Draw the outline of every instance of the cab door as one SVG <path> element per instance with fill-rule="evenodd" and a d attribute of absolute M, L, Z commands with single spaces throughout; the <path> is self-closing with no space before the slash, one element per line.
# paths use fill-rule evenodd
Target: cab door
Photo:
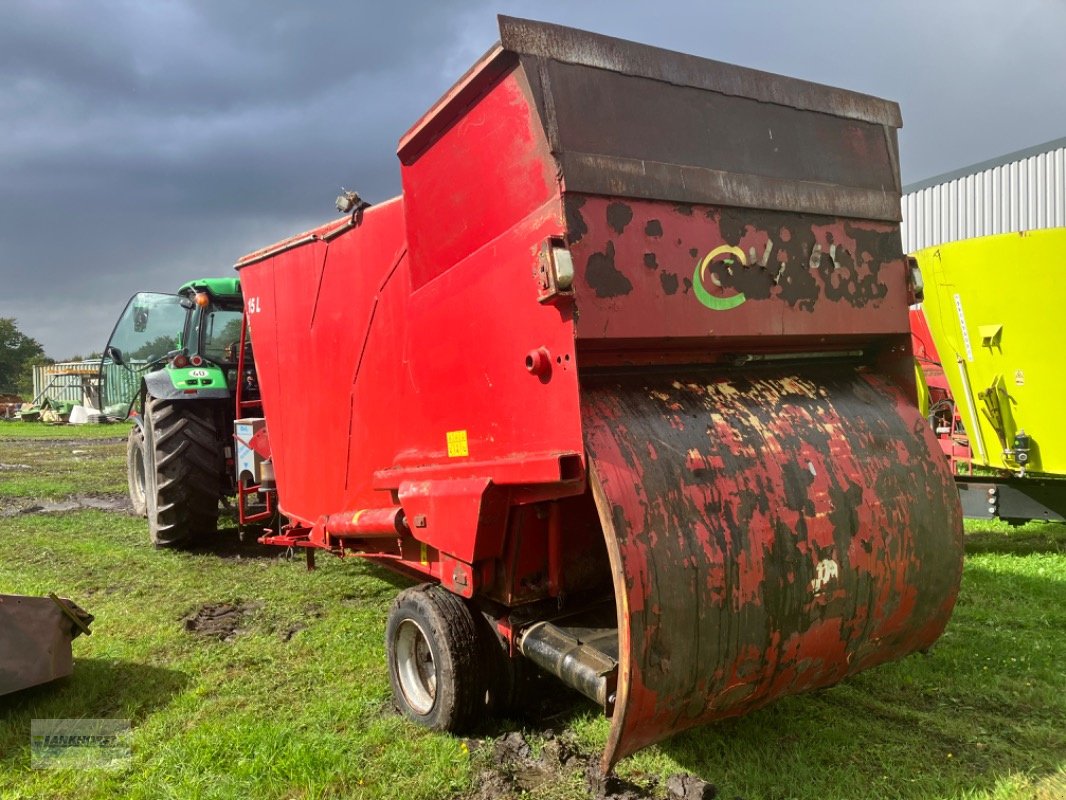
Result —
<path fill-rule="evenodd" d="M 101 393 L 101 410 L 107 418 L 123 419 L 127 416 L 139 392 L 142 379 L 145 374 L 165 365 L 168 357 L 184 347 L 190 302 L 177 295 L 147 292 L 142 292 L 134 295 L 128 302 L 109 339 L 102 358 L 100 379 Z"/>

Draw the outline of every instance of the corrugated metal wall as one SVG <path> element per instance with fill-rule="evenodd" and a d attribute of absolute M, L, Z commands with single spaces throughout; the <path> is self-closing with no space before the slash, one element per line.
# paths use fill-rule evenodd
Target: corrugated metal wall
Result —
<path fill-rule="evenodd" d="M 101 400 L 101 387 L 100 360 L 62 363 L 33 367 L 34 401 L 43 398 L 83 405 L 110 413 L 124 414 L 130 398 L 137 394 L 144 374 L 144 361 L 133 361 L 132 368 L 109 363 L 103 369 L 104 398 Z M 115 397 L 119 399 L 117 406 L 101 408 L 101 403 L 114 402 Z"/>
<path fill-rule="evenodd" d="M 905 188 L 902 203 L 902 238 L 904 251 L 910 253 L 936 244 L 1000 233 L 1066 226 L 1066 140 L 1055 140 L 1042 152 L 1023 151 L 1015 161 L 1008 156 L 1000 163 L 988 162 L 974 166 L 969 174 L 964 170 Z"/>
<path fill-rule="evenodd" d="M 54 400 L 88 405 L 98 402 L 98 391 L 100 360 L 93 361 L 67 362 L 33 367 L 34 400 L 44 397 Z"/>

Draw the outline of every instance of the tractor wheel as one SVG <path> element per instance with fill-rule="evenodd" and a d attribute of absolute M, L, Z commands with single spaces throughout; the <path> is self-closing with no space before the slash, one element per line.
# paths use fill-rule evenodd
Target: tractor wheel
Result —
<path fill-rule="evenodd" d="M 480 632 L 481 619 L 464 600 L 438 585 L 424 584 L 401 592 L 390 609 L 386 629 L 386 645 L 390 679 L 395 705 L 410 719 L 432 730 L 455 732 L 467 730 L 486 713 L 488 706 L 488 677 L 485 673 L 484 638 Z"/>
<path fill-rule="evenodd" d="M 145 440 L 142 428 L 138 425 L 134 425 L 129 434 L 127 445 L 127 466 L 129 494 L 133 513 L 138 517 L 147 517 L 145 453 Z"/>
<path fill-rule="evenodd" d="M 221 418 L 213 404 L 195 401 L 172 401 L 150 398 L 146 401 L 145 416 L 148 427 L 146 454 L 146 494 L 150 539 L 159 548 L 179 546 L 216 529 L 225 467 L 225 458 Z"/>

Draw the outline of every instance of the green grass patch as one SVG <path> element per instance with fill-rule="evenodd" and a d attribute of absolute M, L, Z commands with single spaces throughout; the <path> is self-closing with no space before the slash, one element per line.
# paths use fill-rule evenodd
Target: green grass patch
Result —
<path fill-rule="evenodd" d="M 28 500 L 56 500 L 77 495 L 95 496 L 127 492 L 125 445 L 131 423 L 91 425 L 49 425 L 41 422 L 0 422 L 0 512 L 9 508 L 25 506 Z"/>
<path fill-rule="evenodd" d="M 43 594 L 54 590 L 75 600 L 96 616 L 93 635 L 75 641 L 76 671 L 71 679 L 0 699 L 0 797 L 442 797 L 468 789 L 469 761 L 458 740 L 411 727 L 390 709 L 387 678 L 382 668 L 384 615 L 398 585 L 392 577 L 363 562 L 338 561 L 310 574 L 301 562 L 253 552 L 255 557 L 221 558 L 212 553 L 168 553 L 150 548 L 142 520 L 111 513 L 89 511 L 57 515 L 19 516 L 0 523 L 7 550 L 0 572 L 0 593 Z M 29 770 L 28 731 L 32 718 L 99 717 L 131 718 L 134 726 L 134 763 L 121 773 Z M 204 605 L 235 603 L 249 607 L 231 641 L 201 637 L 186 630 L 184 620 Z"/>
<path fill-rule="evenodd" d="M 0 797 L 265 798 L 449 798 L 475 794 L 492 746 L 469 753 L 459 739 L 419 729 L 391 710 L 382 634 L 388 605 L 405 582 L 367 563 L 320 558 L 314 573 L 263 548 L 237 545 L 234 530 L 221 531 L 217 549 L 185 553 L 154 551 L 148 544 L 144 521 L 109 511 L 0 517 L 0 593 L 67 595 L 97 616 L 93 636 L 75 641 L 76 668 L 70 679 L 0 699 Z M 833 689 L 785 700 L 747 717 L 689 731 L 622 762 L 619 774 L 646 786 L 682 769 L 717 784 L 724 798 L 872 798 L 1061 799 L 1066 777 L 1066 525 L 1032 524 L 1016 530 L 988 523 L 967 523 L 967 563 L 959 602 L 948 630 L 932 652 L 864 673 Z M 29 725 L 34 717 L 125 717 L 133 721 L 133 763 L 119 772 L 30 770 Z M 590 755 L 604 746 L 609 724 L 588 705 L 547 723 Z M 231 639 L 205 638 L 187 630 L 184 620 L 207 604 L 239 604 L 245 611 Z M 110 491 L 124 488 L 123 443 L 103 443 L 86 465 Z M 56 484 L 47 492 L 68 492 L 70 452 L 53 455 L 46 447 L 37 475 Z M 587 797 L 583 776 L 569 773 L 530 792 L 534 798 Z M 0 440 L 0 463 L 12 460 L 13 449 L 35 444 Z M 487 724 L 485 738 L 515 728 L 516 722 Z M 543 727 L 527 730 L 534 747 L 543 744 Z"/>
<path fill-rule="evenodd" d="M 0 442 L 28 439 L 65 440 L 109 439 L 127 436 L 131 423 L 125 422 L 102 424 L 73 425 L 36 422 L 25 422 L 17 420 L 0 420 Z"/>

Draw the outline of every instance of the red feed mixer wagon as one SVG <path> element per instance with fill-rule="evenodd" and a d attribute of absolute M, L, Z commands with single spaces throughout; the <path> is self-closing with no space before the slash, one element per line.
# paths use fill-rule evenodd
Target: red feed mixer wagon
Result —
<path fill-rule="evenodd" d="M 264 411 L 255 447 L 273 468 L 279 506 L 289 523 L 263 541 L 366 557 L 427 582 L 399 594 L 387 621 L 388 660 L 395 700 L 406 715 L 435 729 L 458 730 L 513 699 L 517 662 L 528 659 L 600 704 L 613 721 L 603 766 L 687 727 L 755 710 L 780 697 L 831 685 L 857 672 L 931 646 L 947 624 L 962 576 L 962 528 L 957 491 L 940 449 L 917 409 L 907 309 L 914 292 L 899 236 L 898 106 L 884 100 L 552 25 L 501 17 L 501 39 L 399 142 L 403 195 L 370 208 L 352 198 L 345 217 L 244 257 L 238 264 Z"/>

